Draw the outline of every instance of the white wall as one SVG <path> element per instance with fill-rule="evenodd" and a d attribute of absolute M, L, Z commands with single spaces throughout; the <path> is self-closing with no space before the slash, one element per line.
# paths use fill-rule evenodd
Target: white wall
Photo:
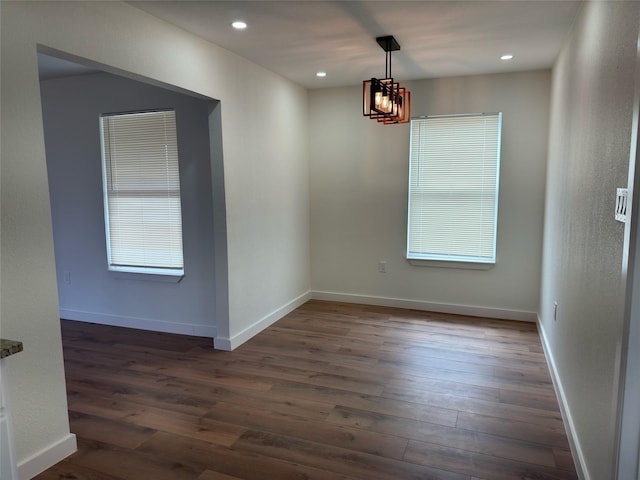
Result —
<path fill-rule="evenodd" d="M 503 126 L 497 252 L 497 265 L 488 271 L 414 266 L 405 261 L 409 125 L 382 125 L 361 115 L 361 87 L 315 90 L 310 92 L 310 127 L 312 267 L 312 291 L 320 297 L 512 318 L 534 320 L 538 305 L 550 86 L 550 71 L 529 72 L 436 79 L 406 83 L 412 94 L 412 116 L 456 113 L 503 112 Z M 386 261 L 388 273 L 378 273 L 378 261 Z"/>
<path fill-rule="evenodd" d="M 212 102 L 105 73 L 94 74 L 52 79 L 41 82 L 41 94 L 53 227 L 60 310 L 62 318 L 195 335 L 215 337 L 214 272 L 214 240 L 208 117 Z M 185 275 L 179 283 L 160 281 L 153 276 L 107 271 L 103 201 L 99 117 L 104 113 L 148 110 L 155 108 L 174 108 L 177 119 L 177 138 L 180 168 Z"/>
<path fill-rule="evenodd" d="M 624 286 L 622 280 L 624 225 L 614 220 L 615 188 L 627 186 L 634 90 L 634 78 L 640 2 L 586 2 L 553 70 L 542 282 L 540 323 L 563 400 L 579 463 L 586 478 L 594 480 L 612 478 L 618 379 L 624 310 Z M 553 304 L 558 302 L 557 321 L 553 315 Z"/>
<path fill-rule="evenodd" d="M 93 60 L 109 71 L 125 71 L 220 100 L 227 232 L 229 320 L 217 325 L 217 339 L 224 348 L 234 346 L 305 299 L 309 290 L 309 208 L 306 130 L 307 91 L 254 64 L 123 3 L 105 2 L 1 2 L 1 178 L 2 238 L 1 253 L 2 335 L 24 341 L 25 350 L 8 364 L 9 393 L 13 399 L 18 462 L 23 476 L 58 459 L 54 446 L 69 439 L 59 323 L 51 223 L 36 54 L 38 44 L 82 58 Z"/>

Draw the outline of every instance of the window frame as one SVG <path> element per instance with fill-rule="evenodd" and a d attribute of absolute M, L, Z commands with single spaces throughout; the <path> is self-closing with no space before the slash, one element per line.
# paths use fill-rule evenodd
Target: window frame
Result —
<path fill-rule="evenodd" d="M 174 108 L 155 108 L 153 109 L 104 113 L 100 115 L 99 122 L 101 153 L 101 160 L 103 195 L 103 210 L 104 214 L 107 268 L 116 278 L 131 278 L 131 274 L 135 274 L 134 278 L 173 283 L 178 282 L 184 277 L 184 234 L 182 222 L 182 196 L 180 166 L 178 148 L 177 116 Z M 111 117 L 146 114 L 161 113 L 172 112 L 175 124 L 174 132 L 175 138 L 175 146 L 176 150 L 174 167 L 176 171 L 178 183 L 178 195 L 180 218 L 180 267 L 141 265 L 126 265 L 113 262 L 111 226 L 111 215 L 109 205 L 109 197 L 110 193 L 107 166 L 111 159 L 108 160 L 105 145 L 105 120 Z"/>
<path fill-rule="evenodd" d="M 497 261 L 498 219 L 499 189 L 502 140 L 502 112 L 493 112 L 491 113 L 475 113 L 436 115 L 415 117 L 411 119 L 410 134 L 407 203 L 407 239 L 405 257 L 410 264 L 418 266 L 428 266 L 487 270 L 493 268 Z M 495 180 L 494 206 L 492 219 L 493 223 L 491 255 L 487 256 L 464 255 L 448 253 L 433 253 L 412 251 L 412 231 L 417 229 L 412 223 L 412 181 L 417 174 L 414 170 L 418 169 L 414 165 L 414 123 L 431 119 L 459 119 L 471 117 L 494 117 L 497 121 L 497 132 L 495 136 L 495 157 L 492 154 L 490 158 L 495 158 Z"/>

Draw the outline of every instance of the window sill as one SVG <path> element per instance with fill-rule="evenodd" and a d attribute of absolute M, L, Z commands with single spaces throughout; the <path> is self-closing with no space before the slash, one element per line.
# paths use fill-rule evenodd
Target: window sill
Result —
<path fill-rule="evenodd" d="M 184 278 L 184 274 L 180 275 L 172 275 L 156 274 L 132 272 L 116 271 L 110 270 L 109 273 L 113 278 L 127 280 L 142 281 L 166 283 L 179 283 Z"/>
<path fill-rule="evenodd" d="M 414 266 L 425 267 L 450 268 L 476 270 L 491 270 L 495 265 L 495 263 L 481 263 L 475 262 L 453 261 L 429 260 L 408 258 L 407 261 Z"/>

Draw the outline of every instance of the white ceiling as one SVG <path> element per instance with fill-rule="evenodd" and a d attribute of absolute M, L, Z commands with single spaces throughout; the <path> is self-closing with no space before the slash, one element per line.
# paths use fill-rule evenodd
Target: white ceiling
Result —
<path fill-rule="evenodd" d="M 401 45 L 401 50 L 393 53 L 393 75 L 399 82 L 416 79 L 547 68 L 552 65 L 579 9 L 581 1 L 549 0 L 460 1 L 456 0 L 434 1 L 427 0 L 327 1 L 304 0 L 292 1 L 270 1 L 163 0 L 159 1 L 132 1 L 128 3 L 148 13 L 193 33 L 308 88 L 356 85 L 371 77 L 383 78 L 385 71 L 385 53 L 375 41 L 376 36 L 393 35 Z M 59 64 L 45 65 L 41 62 L 41 76 L 48 77 L 79 73 Z M 248 28 L 239 32 L 229 25 L 239 18 L 248 23 Z M 498 59 L 503 53 L 512 53 L 516 58 L 507 62 Z M 326 78 L 316 78 L 315 73 L 320 70 L 328 72 Z"/>

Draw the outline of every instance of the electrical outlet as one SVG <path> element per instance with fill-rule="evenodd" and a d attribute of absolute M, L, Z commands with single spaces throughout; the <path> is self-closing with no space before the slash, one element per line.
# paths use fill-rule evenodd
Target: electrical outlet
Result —
<path fill-rule="evenodd" d="M 554 302 L 554 321 L 557 321 L 557 315 L 558 303 L 556 302 Z"/>
<path fill-rule="evenodd" d="M 387 273 L 387 262 L 385 261 L 380 261 L 378 267 L 378 272 L 381 273 Z"/>
<path fill-rule="evenodd" d="M 71 278 L 70 273 L 69 271 L 65 271 L 64 273 L 63 271 L 63 280 L 65 284 L 71 284 Z"/>

